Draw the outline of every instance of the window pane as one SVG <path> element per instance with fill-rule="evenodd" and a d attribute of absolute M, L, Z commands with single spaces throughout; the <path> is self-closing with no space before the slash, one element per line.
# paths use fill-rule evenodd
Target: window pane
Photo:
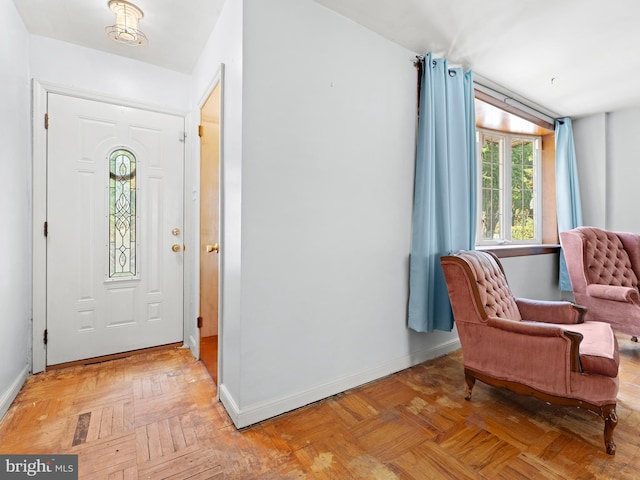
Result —
<path fill-rule="evenodd" d="M 481 154 L 482 156 L 482 226 L 481 239 L 486 240 L 499 239 L 501 236 L 500 228 L 501 212 L 500 208 L 501 198 L 501 183 L 500 179 L 502 167 L 501 162 L 500 139 L 487 136 L 483 136 L 483 142 Z"/>
<path fill-rule="evenodd" d="M 109 162 L 109 247 L 109 278 L 127 278 L 136 276 L 136 161 L 134 155 L 126 150 L 117 150 L 110 155 Z"/>
<path fill-rule="evenodd" d="M 512 199 L 512 223 L 511 234 L 513 240 L 531 240 L 535 239 L 534 223 L 534 197 L 533 193 L 534 181 L 534 141 L 526 138 L 514 138 L 512 140 L 512 189 L 511 193 Z"/>

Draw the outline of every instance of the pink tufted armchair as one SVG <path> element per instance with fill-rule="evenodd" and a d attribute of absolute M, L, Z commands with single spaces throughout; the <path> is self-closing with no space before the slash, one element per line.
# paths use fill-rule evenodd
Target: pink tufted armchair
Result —
<path fill-rule="evenodd" d="M 613 432 L 618 422 L 616 411 L 619 359 L 617 341 L 609 324 L 598 322 L 583 322 L 585 309 L 569 302 L 541 301 L 515 298 L 510 290 L 501 263 L 491 253 L 479 251 L 462 251 L 455 255 L 440 257 L 462 349 L 467 391 L 465 398 L 469 401 L 476 379 L 495 387 L 503 387 L 520 394 L 532 396 L 549 403 L 565 406 L 575 406 L 593 411 L 604 419 L 604 442 L 607 453 L 615 454 Z"/>
<path fill-rule="evenodd" d="M 559 234 L 576 302 L 588 308 L 586 319 L 611 323 L 613 330 L 630 335 L 636 340 L 640 333 L 640 292 L 638 288 L 640 273 L 640 236 L 634 233 L 614 232 L 592 227 L 579 227 Z"/>

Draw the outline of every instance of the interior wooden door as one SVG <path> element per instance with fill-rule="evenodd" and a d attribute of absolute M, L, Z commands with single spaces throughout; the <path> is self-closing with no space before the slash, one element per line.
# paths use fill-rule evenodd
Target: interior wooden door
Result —
<path fill-rule="evenodd" d="M 201 320 L 200 341 L 200 357 L 216 384 L 218 380 L 218 296 L 219 274 L 219 224 L 220 190 L 219 186 L 220 164 L 220 136 L 221 106 L 220 83 L 218 83 L 201 109 L 200 130 L 201 149 L 200 162 L 200 301 L 199 307 Z"/>

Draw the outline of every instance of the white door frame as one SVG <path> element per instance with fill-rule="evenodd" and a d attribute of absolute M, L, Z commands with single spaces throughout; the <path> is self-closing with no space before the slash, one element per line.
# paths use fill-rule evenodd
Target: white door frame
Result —
<path fill-rule="evenodd" d="M 219 212 L 218 219 L 219 224 L 218 233 L 220 248 L 220 252 L 218 256 L 218 356 L 217 368 L 217 386 L 219 387 L 222 383 L 223 341 L 223 323 L 222 319 L 223 311 L 223 288 L 222 275 L 224 268 L 225 249 L 222 241 L 224 237 L 224 192 L 224 97 L 225 90 L 224 79 L 224 66 L 222 62 L 202 95 L 197 105 L 198 114 L 200 113 L 204 105 L 216 86 L 220 85 L 220 112 L 219 141 L 219 197 L 218 208 Z M 199 245 L 200 239 L 200 160 L 200 137 L 196 136 L 197 142 L 198 161 L 191 164 L 197 173 L 195 177 L 197 181 L 198 194 L 196 204 L 192 215 L 194 223 L 194 245 L 195 257 L 193 261 L 196 281 L 193 289 L 194 297 L 194 306 L 199 312 L 200 296 L 200 249 Z M 199 348 L 200 344 L 200 329 L 196 327 L 191 341 L 193 345 L 192 350 L 196 358 L 200 358 Z M 220 388 L 216 388 L 216 398 L 219 399 Z"/>
<path fill-rule="evenodd" d="M 188 116 L 183 112 L 107 95 L 100 94 L 43 82 L 33 79 L 32 84 L 32 143 L 33 165 L 33 215 L 32 234 L 33 250 L 32 273 L 33 278 L 32 289 L 33 318 L 32 323 L 32 374 L 46 370 L 46 347 L 42 339 L 47 325 L 46 270 L 47 266 L 46 249 L 46 240 L 43 229 L 47 216 L 47 132 L 44 126 L 44 119 L 47 112 L 47 94 L 53 93 L 151 111 L 182 116 L 187 126 Z M 184 251 L 184 278 L 189 278 L 193 263 L 188 251 Z M 183 311 L 184 339 L 189 338 L 186 304 L 189 302 L 184 301 Z M 184 222 L 187 226 L 191 211 L 183 207 Z M 189 142 L 185 140 L 185 159 L 190 158 Z M 183 186 L 184 205 L 187 205 L 186 190 Z M 185 228 L 185 243 L 190 232 Z M 183 298 L 189 298 L 185 289 Z"/>

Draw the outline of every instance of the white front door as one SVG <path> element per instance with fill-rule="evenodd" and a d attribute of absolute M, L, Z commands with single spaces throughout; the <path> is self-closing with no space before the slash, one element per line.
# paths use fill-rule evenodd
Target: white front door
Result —
<path fill-rule="evenodd" d="M 177 116 L 50 93 L 48 97 L 47 192 L 47 366 L 183 341 L 183 204 L 184 118 Z"/>

